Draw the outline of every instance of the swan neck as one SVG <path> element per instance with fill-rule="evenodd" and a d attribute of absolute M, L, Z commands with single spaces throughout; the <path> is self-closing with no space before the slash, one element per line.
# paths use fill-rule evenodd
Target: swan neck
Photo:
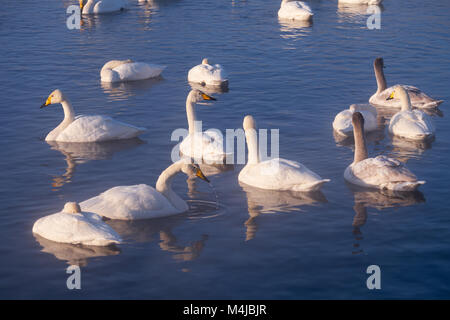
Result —
<path fill-rule="evenodd" d="M 176 208 L 182 210 L 186 210 L 186 205 L 185 201 L 180 198 L 172 189 L 172 181 L 176 174 L 181 171 L 182 167 L 182 162 L 176 162 L 163 171 L 160 175 L 156 183 L 155 189 L 167 198 L 170 203 Z"/>
<path fill-rule="evenodd" d="M 190 135 L 194 134 L 195 131 L 196 133 L 196 124 L 195 126 L 196 120 L 196 116 L 194 103 L 192 100 L 192 91 L 188 96 L 186 102 L 186 111 L 188 123 L 189 133 Z"/>
<path fill-rule="evenodd" d="M 70 122 L 70 123 L 74 121 L 75 117 L 74 111 L 72 107 L 70 102 L 67 100 L 65 100 L 61 102 L 64 112 L 64 122 Z"/>
<path fill-rule="evenodd" d="M 257 138 L 257 134 L 256 129 L 252 128 L 245 130 L 245 133 L 248 150 L 248 164 L 255 164 L 259 163 L 258 145 Z"/>
<path fill-rule="evenodd" d="M 410 98 L 409 96 L 406 92 L 400 96 L 401 108 L 402 111 L 410 111 L 412 108 Z"/>
<path fill-rule="evenodd" d="M 387 85 L 383 69 L 382 65 L 375 65 L 374 68 L 376 78 L 378 89 L 377 88 L 377 93 L 379 93 L 383 91 L 387 88 Z"/>
<path fill-rule="evenodd" d="M 368 154 L 365 139 L 363 126 L 355 126 L 354 124 L 354 131 L 355 149 L 354 160 L 353 164 L 355 164 L 359 162 L 368 158 Z"/>

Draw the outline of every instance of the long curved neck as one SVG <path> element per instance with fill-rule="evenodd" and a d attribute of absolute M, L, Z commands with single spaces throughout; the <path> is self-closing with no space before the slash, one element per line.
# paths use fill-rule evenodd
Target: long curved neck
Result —
<path fill-rule="evenodd" d="M 374 64 L 374 69 L 377 83 L 378 89 L 377 88 L 377 93 L 379 93 L 383 91 L 387 88 L 387 85 L 383 69 L 382 65 L 378 64 L 376 64 L 375 66 Z"/>
<path fill-rule="evenodd" d="M 401 94 L 399 98 L 400 98 L 401 108 L 402 111 L 408 111 L 412 109 L 411 103 L 409 95 L 405 92 Z"/>
<path fill-rule="evenodd" d="M 156 183 L 156 190 L 166 197 L 173 206 L 178 209 L 183 211 L 187 210 L 187 206 L 186 202 L 177 195 L 172 189 L 172 181 L 176 174 L 181 171 L 182 166 L 182 162 L 175 162 L 162 172 L 159 177 Z"/>
<path fill-rule="evenodd" d="M 354 160 L 353 164 L 355 164 L 359 162 L 368 158 L 368 154 L 364 135 L 364 130 L 363 126 L 355 126 L 354 124 L 354 131 L 355 149 Z"/>
<path fill-rule="evenodd" d="M 63 122 L 73 122 L 75 118 L 75 114 L 71 104 L 68 100 L 65 100 L 61 102 L 64 112 L 64 118 Z"/>
<path fill-rule="evenodd" d="M 195 105 L 193 101 L 193 91 L 191 91 L 188 96 L 186 102 L 186 110 L 187 118 L 188 122 L 189 132 L 190 135 L 194 134 L 195 131 L 196 133 L 196 126 L 195 124 L 196 120 Z"/>
<path fill-rule="evenodd" d="M 248 150 L 248 164 L 255 164 L 259 163 L 259 156 L 258 149 L 257 134 L 256 129 L 252 128 L 245 130 L 245 133 Z"/>

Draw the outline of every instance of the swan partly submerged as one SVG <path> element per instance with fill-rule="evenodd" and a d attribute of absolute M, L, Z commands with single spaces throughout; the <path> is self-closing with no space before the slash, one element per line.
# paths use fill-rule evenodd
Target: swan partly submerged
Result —
<path fill-rule="evenodd" d="M 217 64 L 213 65 L 210 65 L 208 60 L 209 59 L 205 58 L 202 60 L 202 64 L 196 66 L 190 69 L 188 73 L 188 82 L 198 83 L 209 86 L 227 86 L 228 84 L 227 74 L 221 65 Z"/>
<path fill-rule="evenodd" d="M 112 12 L 121 11 L 128 8 L 128 1 L 124 0 L 79 0 L 80 10 L 83 14 L 95 14 L 108 13 Z"/>
<path fill-rule="evenodd" d="M 366 133 L 377 129 L 377 110 L 373 106 L 367 105 L 360 105 L 352 104 L 348 109 L 344 110 L 337 114 L 333 122 L 333 129 L 339 134 L 343 136 L 351 136 L 353 133 L 352 118 L 353 112 L 359 112 L 362 114 L 365 121 L 364 129 Z"/>
<path fill-rule="evenodd" d="M 401 107 L 401 103 L 399 99 L 393 99 L 389 100 L 387 99 L 391 94 L 394 89 L 397 85 L 387 88 L 386 80 L 384 74 L 383 67 L 384 69 L 384 63 L 383 58 L 380 57 L 375 59 L 374 64 L 374 69 L 378 88 L 376 93 L 371 96 L 369 102 L 377 106 L 382 106 L 386 107 L 399 108 Z M 436 100 L 431 98 L 419 89 L 415 87 L 407 85 L 400 85 L 408 92 L 412 106 L 414 107 L 426 109 L 427 108 L 435 108 L 443 102 L 443 100 Z"/>
<path fill-rule="evenodd" d="M 278 12 L 278 17 L 281 19 L 285 19 L 303 21 L 310 21 L 314 15 L 310 7 L 305 3 L 301 1 L 282 0 L 280 8 Z"/>
<path fill-rule="evenodd" d="M 323 179 L 318 175 L 310 170 L 300 163 L 280 158 L 273 159 L 262 161 L 259 160 L 259 154 L 257 138 L 256 125 L 254 118 L 247 114 L 243 122 L 248 150 L 248 161 L 246 165 L 240 172 L 238 178 L 239 181 L 248 185 L 263 189 L 278 190 L 286 190 L 306 192 L 319 190 L 323 184 L 330 181 L 329 179 Z"/>
<path fill-rule="evenodd" d="M 401 86 L 396 86 L 389 97 L 387 99 L 399 98 L 402 107 L 400 111 L 391 118 L 389 126 L 389 132 L 396 136 L 413 140 L 422 140 L 430 138 L 434 136 L 435 130 L 430 117 L 421 110 L 412 110 L 411 102 L 407 91 Z"/>
<path fill-rule="evenodd" d="M 113 60 L 106 63 L 102 68 L 100 72 L 101 80 L 103 82 L 110 82 L 133 81 L 142 80 L 152 78 L 159 76 L 166 67 L 158 65 L 141 62 L 135 62 L 131 60 Z"/>
<path fill-rule="evenodd" d="M 179 160 L 171 165 L 161 173 L 156 183 L 155 188 L 144 184 L 128 186 L 120 186 L 114 187 L 94 197 L 80 203 L 81 208 L 85 211 L 92 212 L 111 219 L 128 220 L 156 218 L 177 214 L 187 211 L 189 208 L 186 202 L 177 195 L 172 189 L 172 180 L 180 171 L 191 177 L 197 177 L 208 182 L 209 181 L 203 174 L 199 167 L 191 164 L 184 160 Z"/>
<path fill-rule="evenodd" d="M 46 136 L 45 141 L 72 142 L 95 142 L 115 140 L 128 139 L 134 138 L 147 130 L 145 128 L 137 127 L 115 120 L 107 116 L 94 115 L 90 116 L 81 115 L 76 117 L 71 104 L 60 90 L 56 88 L 49 96 L 41 107 L 42 108 L 52 104 L 61 104 L 64 111 L 64 118 L 62 122 Z"/>
<path fill-rule="evenodd" d="M 63 243 L 78 244 L 94 246 L 105 246 L 113 244 L 118 244 L 122 242 L 120 236 L 109 226 L 103 221 L 99 215 L 89 212 L 82 212 L 79 205 L 73 202 L 69 202 L 65 204 L 64 209 L 60 212 L 38 219 L 33 226 L 32 232 L 46 239 L 56 242 Z"/>
<path fill-rule="evenodd" d="M 378 156 L 374 158 L 368 158 L 368 154 L 364 134 L 364 119 L 361 113 L 355 112 L 352 117 L 353 123 L 355 145 L 354 162 L 345 169 L 344 178 L 349 182 L 356 185 L 370 188 L 385 189 L 397 191 L 411 191 L 415 190 L 426 181 L 418 181 L 416 176 L 403 164 L 399 161 L 385 156 Z"/>
<path fill-rule="evenodd" d="M 338 0 L 338 3 L 347 4 L 356 4 L 373 5 L 378 5 L 382 3 L 384 1 L 382 0 Z"/>

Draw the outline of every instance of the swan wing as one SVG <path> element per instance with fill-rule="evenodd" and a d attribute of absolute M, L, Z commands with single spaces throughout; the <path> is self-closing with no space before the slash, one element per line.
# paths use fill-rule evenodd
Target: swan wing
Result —
<path fill-rule="evenodd" d="M 133 81 L 147 79 L 159 76 L 166 67 L 158 65 L 145 63 L 141 62 L 134 62 L 122 64 L 113 69 L 113 71 L 117 72 L 120 80 L 123 81 Z"/>
<path fill-rule="evenodd" d="M 422 91 L 416 87 L 408 85 L 400 85 L 406 90 L 410 98 L 411 104 L 413 107 L 420 108 L 435 108 L 444 101 L 442 100 L 436 100 L 432 98 L 427 95 Z M 395 98 L 390 100 L 386 100 L 391 94 L 397 85 L 388 88 L 378 94 L 374 94 L 370 99 L 369 102 L 376 105 L 391 107 L 396 108 L 401 108 L 400 100 Z"/>
<path fill-rule="evenodd" d="M 202 64 L 194 67 L 189 71 L 188 76 L 188 81 L 198 83 L 204 83 L 207 85 L 219 85 L 227 80 L 227 75 L 225 71 L 221 65 L 218 64 L 214 65 Z"/>
<path fill-rule="evenodd" d="M 392 118 L 389 125 L 389 131 L 393 134 L 401 137 L 413 139 L 423 139 L 433 135 L 434 133 L 434 127 L 429 116 L 425 114 L 419 110 L 414 110 L 410 111 L 401 111 L 395 114 Z"/>
<path fill-rule="evenodd" d="M 106 13 L 118 11 L 125 9 L 128 7 L 128 2 L 125 0 L 99 0 L 95 5 L 93 9 L 94 14 L 95 13 Z"/>
<path fill-rule="evenodd" d="M 278 12 L 278 17 L 283 19 L 304 20 L 309 20 L 313 15 L 312 11 L 309 6 L 305 3 L 300 1 L 292 1 L 290 2 L 282 2 L 281 6 Z"/>

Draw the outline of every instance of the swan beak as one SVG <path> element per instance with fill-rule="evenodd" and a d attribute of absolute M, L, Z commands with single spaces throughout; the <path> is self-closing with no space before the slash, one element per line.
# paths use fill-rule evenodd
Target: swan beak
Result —
<path fill-rule="evenodd" d="M 385 100 L 390 100 L 394 99 L 394 95 L 395 91 L 392 91 L 392 92 L 388 98 Z"/>
<path fill-rule="evenodd" d="M 209 179 L 204 175 L 202 171 L 198 168 L 196 174 L 196 176 L 205 181 L 209 183 L 210 183 Z"/>
<path fill-rule="evenodd" d="M 216 101 L 217 99 L 210 96 L 204 93 L 201 93 L 203 99 L 205 100 L 209 100 Z"/>
<path fill-rule="evenodd" d="M 51 104 L 51 97 L 48 97 L 45 103 L 40 106 L 41 109 Z"/>
<path fill-rule="evenodd" d="M 80 11 L 82 12 L 83 10 L 84 4 L 84 0 L 79 0 Z"/>

